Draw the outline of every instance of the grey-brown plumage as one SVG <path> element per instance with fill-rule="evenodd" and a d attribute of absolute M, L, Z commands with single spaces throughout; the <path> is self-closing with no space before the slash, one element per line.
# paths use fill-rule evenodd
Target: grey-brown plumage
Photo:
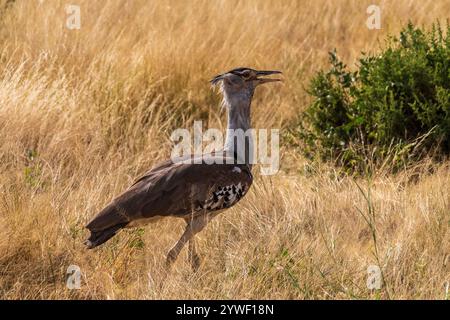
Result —
<path fill-rule="evenodd" d="M 228 134 L 223 151 L 212 154 L 194 155 L 164 162 L 147 172 L 140 178 L 126 191 L 117 197 L 93 218 L 86 227 L 91 233 L 86 242 L 87 248 L 93 248 L 105 242 L 117 233 L 121 228 L 132 227 L 150 222 L 168 216 L 183 218 L 187 223 L 187 227 L 181 238 L 169 252 L 166 260 L 169 265 L 174 261 L 185 244 L 189 241 L 189 257 L 194 268 L 198 267 L 199 259 L 195 251 L 194 235 L 203 229 L 209 220 L 220 212 L 234 205 L 244 197 L 252 183 L 251 164 L 248 157 L 250 139 L 240 139 Z M 257 85 L 267 82 L 278 81 L 278 79 L 259 78 L 257 76 L 281 73 L 277 71 L 258 71 L 247 68 L 238 68 L 216 77 L 211 80 L 212 84 L 222 83 L 221 89 L 224 96 L 224 102 L 228 109 L 228 128 L 246 130 L 250 128 L 250 107 L 253 94 Z M 241 154 L 240 150 L 244 150 L 245 154 Z"/>
<path fill-rule="evenodd" d="M 252 182 L 252 176 L 249 166 L 245 164 L 193 164 L 186 161 L 174 162 L 170 160 L 151 170 L 138 180 L 126 191 L 117 197 L 86 226 L 92 233 L 87 247 L 94 247 L 104 242 L 114 235 L 117 230 L 130 224 L 143 222 L 147 219 L 154 219 L 158 217 L 172 216 L 189 219 L 196 215 L 228 208 L 238 202 L 246 193 Z M 203 161 L 209 163 L 209 159 L 214 156 L 204 156 Z"/>

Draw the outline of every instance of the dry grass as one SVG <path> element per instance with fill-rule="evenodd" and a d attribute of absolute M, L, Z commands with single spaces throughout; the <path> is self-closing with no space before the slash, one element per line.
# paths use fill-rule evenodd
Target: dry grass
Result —
<path fill-rule="evenodd" d="M 81 6 L 81 30 L 68 30 L 65 26 L 65 1 L 2 1 L 0 23 L 0 297 L 7 299 L 61 299 L 258 298 L 311 298 L 357 298 L 446 299 L 445 287 L 450 280 L 449 254 L 450 164 L 424 163 L 396 175 L 377 173 L 371 181 L 360 179 L 361 192 L 352 178 L 337 178 L 334 170 L 324 165 L 306 170 L 306 162 L 293 150 L 283 149 L 282 172 L 272 177 L 258 177 L 251 192 L 239 205 L 215 219 L 199 237 L 203 263 L 198 273 L 192 273 L 183 253 L 163 286 L 160 286 L 165 253 L 182 231 L 183 222 L 169 220 L 140 229 L 123 232 L 98 250 L 86 251 L 82 243 L 87 233 L 82 227 L 94 214 L 146 169 L 169 155 L 171 130 L 177 127 L 190 127 L 195 119 L 204 119 L 208 126 L 223 128 L 225 115 L 218 109 L 219 97 L 209 87 L 207 81 L 212 75 L 235 66 L 280 69 L 285 73 L 286 85 L 260 89 L 255 98 L 253 117 L 255 127 L 286 129 L 309 101 L 304 89 L 313 72 L 325 66 L 328 51 L 334 48 L 349 64 L 363 51 L 375 51 L 388 33 L 395 33 L 409 20 L 427 26 L 436 19 L 447 19 L 450 3 L 444 0 L 382 1 L 383 30 L 371 31 L 365 27 L 366 9 L 372 1 L 190 1 L 146 1 L 142 0 L 72 1 Z M 366 288 L 367 267 L 378 262 L 382 268 L 386 282 L 382 290 L 371 291 Z M 71 263 L 81 267 L 83 278 L 81 290 L 68 290 L 65 285 L 66 269 Z M 368 215 L 369 204 L 376 222 L 371 228 L 360 213 Z M 370 202 L 363 197 L 370 189 Z"/>

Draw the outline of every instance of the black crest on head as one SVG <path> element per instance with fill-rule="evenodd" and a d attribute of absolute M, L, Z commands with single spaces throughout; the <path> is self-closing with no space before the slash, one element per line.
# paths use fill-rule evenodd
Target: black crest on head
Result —
<path fill-rule="evenodd" d="M 230 73 L 236 75 L 241 76 L 243 72 L 248 70 L 255 71 L 255 70 L 250 68 L 244 67 L 240 67 L 228 71 L 222 74 L 220 74 L 211 79 L 210 82 L 212 85 L 216 85 L 222 78 L 225 74 Z"/>
<path fill-rule="evenodd" d="M 238 75 L 239 75 L 243 74 L 241 73 L 247 70 L 256 71 L 250 68 L 244 67 L 239 67 L 241 68 L 236 68 L 229 71 L 227 72 L 230 73 Z"/>

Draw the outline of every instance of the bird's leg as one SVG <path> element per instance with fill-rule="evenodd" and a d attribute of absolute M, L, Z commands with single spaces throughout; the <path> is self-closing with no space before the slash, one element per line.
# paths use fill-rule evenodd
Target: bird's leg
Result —
<path fill-rule="evenodd" d="M 200 258 L 196 251 L 195 240 L 194 236 L 189 242 L 189 260 L 194 271 L 197 271 L 200 265 Z"/>
<path fill-rule="evenodd" d="M 166 264 L 167 267 L 170 267 L 174 261 L 175 261 L 184 245 L 189 241 L 199 232 L 205 227 L 208 221 L 206 215 L 202 215 L 200 216 L 194 217 L 189 221 L 183 234 L 176 244 L 172 248 L 167 255 Z"/>
<path fill-rule="evenodd" d="M 169 267 L 171 266 L 178 256 L 181 250 L 188 241 L 193 237 L 193 233 L 189 227 L 186 227 L 186 229 L 179 240 L 178 241 L 169 251 L 167 255 L 166 262 L 166 266 Z"/>

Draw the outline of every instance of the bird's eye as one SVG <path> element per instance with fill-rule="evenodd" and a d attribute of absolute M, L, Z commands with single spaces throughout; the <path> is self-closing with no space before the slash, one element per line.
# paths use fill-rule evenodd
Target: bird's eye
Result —
<path fill-rule="evenodd" d="M 245 71 L 241 73 L 241 74 L 244 79 L 248 79 L 250 76 L 250 71 Z"/>

